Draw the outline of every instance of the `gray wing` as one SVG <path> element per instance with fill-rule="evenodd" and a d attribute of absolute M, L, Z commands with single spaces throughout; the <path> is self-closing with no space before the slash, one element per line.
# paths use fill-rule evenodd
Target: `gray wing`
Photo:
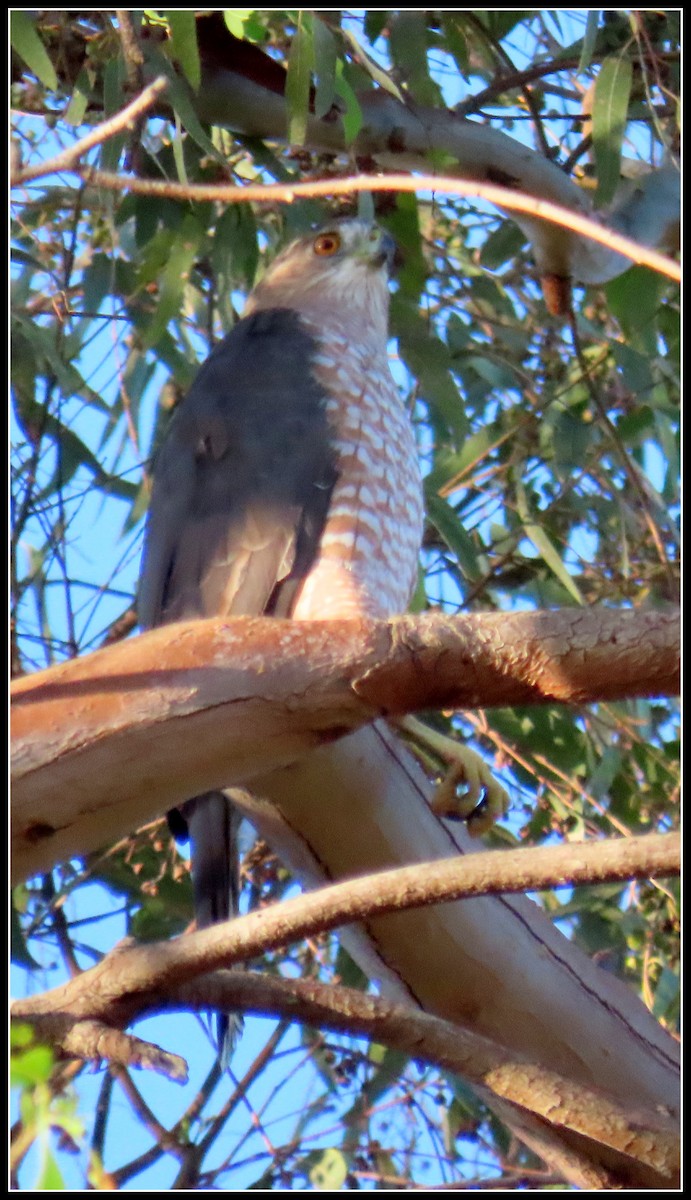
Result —
<path fill-rule="evenodd" d="M 210 355 L 175 415 L 156 461 L 139 592 L 139 619 L 144 628 L 186 618 L 234 614 L 289 613 L 293 591 L 314 560 L 336 476 L 334 454 L 325 408 L 326 396 L 310 371 L 315 344 L 295 313 L 283 308 L 258 312 L 240 322 Z"/>
<path fill-rule="evenodd" d="M 242 320 L 211 354 L 176 413 L 155 462 L 152 495 L 147 524 L 138 602 L 140 625 L 149 627 L 181 619 L 217 615 L 289 614 L 297 588 L 315 559 L 336 475 L 335 460 L 325 406 L 326 397 L 310 371 L 315 344 L 295 313 L 284 309 L 262 310 Z M 238 910 L 237 817 L 226 793 L 212 792 L 191 799 L 169 816 L 172 830 L 192 837 L 192 869 L 197 923 L 200 928 L 225 919 Z M 222 1063 L 229 1058 L 238 1023 L 221 1014 L 217 1025 Z"/>

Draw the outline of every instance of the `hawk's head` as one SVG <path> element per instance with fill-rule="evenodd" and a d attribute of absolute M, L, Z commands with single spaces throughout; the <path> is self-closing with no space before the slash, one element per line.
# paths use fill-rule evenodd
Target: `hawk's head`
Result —
<path fill-rule="evenodd" d="M 376 225 L 366 220 L 348 218 L 328 222 L 315 231 L 292 242 L 272 263 L 248 299 L 245 314 L 271 307 L 283 307 L 297 310 L 327 325 L 335 322 L 347 332 L 350 326 L 366 326 L 386 335 L 388 312 L 388 276 L 394 260 L 395 244 L 390 235 Z"/>

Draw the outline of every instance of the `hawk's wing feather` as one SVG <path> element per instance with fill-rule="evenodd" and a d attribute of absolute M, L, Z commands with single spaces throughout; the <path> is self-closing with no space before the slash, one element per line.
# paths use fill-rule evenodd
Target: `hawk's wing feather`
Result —
<path fill-rule="evenodd" d="M 336 476 L 335 455 L 326 415 L 326 395 L 311 371 L 315 344 L 296 313 L 280 308 L 259 311 L 240 321 L 208 358 L 175 415 L 157 458 L 147 528 L 139 596 L 139 621 L 145 628 L 176 620 L 217 615 L 290 614 L 296 591 L 315 560 Z M 237 812 L 220 791 L 190 799 L 170 818 L 179 835 L 186 826 L 192 839 L 192 866 L 197 924 L 200 928 L 226 918 L 237 910 Z M 222 1062 L 229 1057 L 238 1023 L 221 1014 L 217 1025 Z"/>
<path fill-rule="evenodd" d="M 288 611 L 280 596 L 280 584 L 295 583 L 307 574 L 316 554 L 336 476 L 334 454 L 325 406 L 326 396 L 310 369 L 316 345 L 297 314 L 285 309 L 262 310 L 240 321 L 209 357 L 176 413 L 157 460 L 146 538 L 139 598 L 140 623 L 146 627 L 191 617 Z"/>

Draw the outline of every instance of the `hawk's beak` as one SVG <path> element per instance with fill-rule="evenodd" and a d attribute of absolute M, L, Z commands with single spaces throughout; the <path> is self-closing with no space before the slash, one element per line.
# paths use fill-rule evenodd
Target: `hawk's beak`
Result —
<path fill-rule="evenodd" d="M 402 261 L 395 240 L 385 231 L 381 231 L 380 244 L 379 249 L 373 260 L 377 267 L 381 267 L 386 265 L 389 275 L 393 274 L 400 266 Z"/>

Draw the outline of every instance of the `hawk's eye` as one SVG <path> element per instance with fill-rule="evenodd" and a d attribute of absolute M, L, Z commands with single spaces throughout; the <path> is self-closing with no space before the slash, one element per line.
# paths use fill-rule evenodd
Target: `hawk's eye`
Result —
<path fill-rule="evenodd" d="M 319 235 L 315 240 L 314 245 L 314 253 L 320 256 L 331 256 L 338 252 L 342 244 L 340 235 L 334 232 Z"/>

